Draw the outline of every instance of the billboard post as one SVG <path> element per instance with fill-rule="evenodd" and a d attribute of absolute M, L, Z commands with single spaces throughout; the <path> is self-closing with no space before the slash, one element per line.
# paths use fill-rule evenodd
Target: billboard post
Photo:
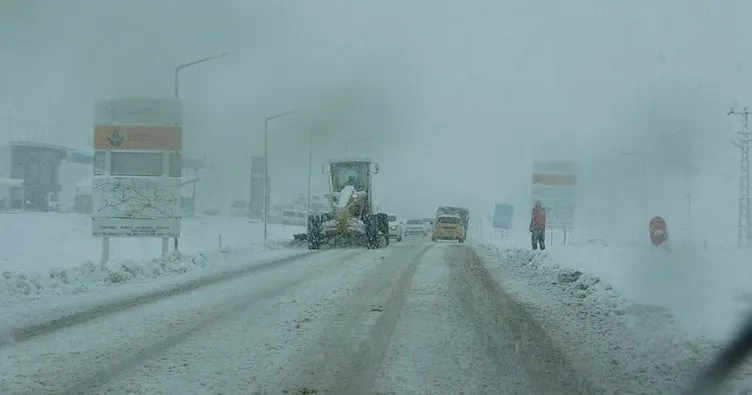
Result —
<path fill-rule="evenodd" d="M 531 206 L 536 200 L 540 201 L 547 211 L 547 227 L 555 229 L 563 229 L 564 235 L 564 244 L 566 244 L 567 230 L 573 229 L 575 224 L 577 170 L 576 163 L 571 161 L 540 161 L 533 163 Z"/>
<path fill-rule="evenodd" d="M 167 255 L 169 238 L 174 238 L 176 251 L 180 235 L 182 172 L 182 110 L 180 101 L 172 99 L 99 99 L 95 105 L 94 148 L 94 178 L 92 184 L 93 201 L 92 222 L 92 235 L 103 239 L 102 262 L 109 261 L 110 237 L 162 238 L 162 256 Z"/>

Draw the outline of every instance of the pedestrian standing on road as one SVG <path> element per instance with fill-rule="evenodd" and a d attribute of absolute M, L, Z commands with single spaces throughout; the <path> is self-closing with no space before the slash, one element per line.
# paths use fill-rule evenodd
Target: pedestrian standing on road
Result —
<path fill-rule="evenodd" d="M 540 201 L 536 201 L 532 210 L 531 220 L 529 229 L 531 233 L 532 250 L 536 250 L 539 248 L 541 250 L 545 250 L 545 244 L 546 212 Z"/>

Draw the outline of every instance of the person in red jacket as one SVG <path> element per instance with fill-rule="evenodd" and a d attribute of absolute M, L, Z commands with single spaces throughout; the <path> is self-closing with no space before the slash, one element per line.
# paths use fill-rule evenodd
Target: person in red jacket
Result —
<path fill-rule="evenodd" d="M 546 211 L 540 201 L 536 201 L 532 210 L 531 220 L 529 229 L 531 233 L 532 246 L 533 250 L 540 248 L 540 250 L 545 250 L 545 239 L 546 217 Z"/>

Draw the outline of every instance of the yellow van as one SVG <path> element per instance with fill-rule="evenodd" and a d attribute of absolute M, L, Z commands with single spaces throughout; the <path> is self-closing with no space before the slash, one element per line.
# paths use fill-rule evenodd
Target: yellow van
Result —
<path fill-rule="evenodd" d="M 466 237 L 462 217 L 455 215 L 438 215 L 434 223 L 434 230 L 432 236 L 432 241 L 441 240 L 457 240 L 461 243 L 463 243 Z"/>

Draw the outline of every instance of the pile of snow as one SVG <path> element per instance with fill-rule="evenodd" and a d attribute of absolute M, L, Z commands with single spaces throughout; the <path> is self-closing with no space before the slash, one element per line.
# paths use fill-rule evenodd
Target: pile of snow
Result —
<path fill-rule="evenodd" d="M 745 282 L 749 282 L 748 267 L 735 271 L 729 260 L 714 260 L 712 264 L 701 265 L 702 259 L 712 253 L 658 251 L 645 248 L 640 250 L 607 247 L 600 245 L 578 246 L 553 246 L 544 252 L 497 245 L 502 243 L 478 244 L 476 249 L 498 282 L 512 295 L 529 306 L 556 343 L 560 345 L 586 377 L 592 378 L 614 394 L 647 393 L 673 393 L 689 384 L 699 370 L 717 354 L 735 328 L 748 304 L 735 302 Z M 752 372 L 747 368 L 736 377 L 731 385 L 737 390 L 752 388 Z"/>
<path fill-rule="evenodd" d="M 242 218 L 224 218 L 184 219 L 179 251 L 161 258 L 161 239 L 111 239 L 112 259 L 106 263 L 98 263 L 101 252 L 101 240 L 91 237 L 90 218 L 84 215 L 48 213 L 16 213 L 1 215 L 0 220 L 0 237 L 3 247 L 0 251 L 0 305 L 7 306 L 21 301 L 53 295 L 78 294 L 126 283 L 136 283 L 186 273 L 214 265 L 221 265 L 232 257 L 255 256 L 266 251 L 283 249 L 300 228 L 275 225 L 269 225 L 270 241 L 266 247 L 262 246 L 263 226 Z"/>
<path fill-rule="evenodd" d="M 36 299 L 53 295 L 77 294 L 100 290 L 105 287 L 128 283 L 141 282 L 162 277 L 186 273 L 214 265 L 219 265 L 234 256 L 247 255 L 260 252 L 263 248 L 256 250 L 229 250 L 192 254 L 172 253 L 165 257 L 156 258 L 149 261 L 139 261 L 127 259 L 119 262 L 99 263 L 87 262 L 81 265 L 69 268 L 56 268 L 43 272 L 22 272 L 4 271 L 0 273 L 0 305 L 4 305 L 22 300 Z"/>

